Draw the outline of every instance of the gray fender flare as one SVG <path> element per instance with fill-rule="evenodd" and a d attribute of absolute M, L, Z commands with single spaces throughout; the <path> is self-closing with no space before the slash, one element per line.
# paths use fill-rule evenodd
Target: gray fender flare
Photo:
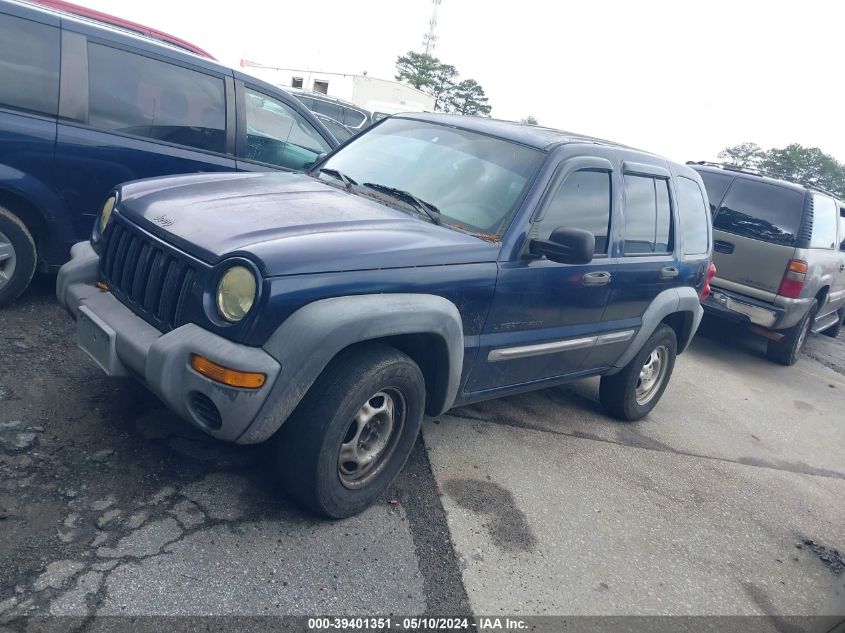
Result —
<path fill-rule="evenodd" d="M 686 314 L 681 334 L 678 338 L 678 353 L 683 352 L 691 341 L 700 323 L 703 313 L 699 297 L 694 288 L 687 286 L 665 290 L 657 295 L 643 315 L 641 327 L 622 356 L 617 360 L 609 374 L 616 373 L 627 365 L 637 354 L 659 325 L 666 317 L 676 313 Z"/>
<path fill-rule="evenodd" d="M 250 426 L 237 441 L 241 443 L 256 443 L 266 440 L 282 425 L 330 361 L 342 350 L 356 343 L 405 334 L 424 334 L 436 337 L 448 360 L 445 366 L 437 366 L 436 373 L 446 372 L 445 387 L 430 395 L 429 411 L 438 414 L 450 408 L 457 394 L 463 366 L 464 346 L 462 320 L 457 307 L 450 301 L 440 296 L 425 294 L 374 294 L 331 298 L 317 301 L 302 307 L 282 323 L 263 346 L 264 350 L 279 362 L 281 369 L 269 397 Z"/>

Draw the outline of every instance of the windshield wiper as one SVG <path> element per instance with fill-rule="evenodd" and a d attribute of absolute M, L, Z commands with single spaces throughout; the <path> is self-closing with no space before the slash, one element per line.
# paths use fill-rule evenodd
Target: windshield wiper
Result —
<path fill-rule="evenodd" d="M 358 184 L 356 181 L 337 170 L 330 168 L 322 168 L 318 170 L 320 174 L 325 173 L 341 181 L 344 185 L 348 192 L 353 193 L 353 186 Z"/>
<path fill-rule="evenodd" d="M 442 221 L 440 215 L 440 211 L 435 205 L 426 202 L 418 198 L 411 193 L 407 191 L 376 183 L 365 182 L 364 186 L 379 192 L 386 193 L 407 203 L 419 213 L 428 217 L 434 224 L 441 225 Z"/>

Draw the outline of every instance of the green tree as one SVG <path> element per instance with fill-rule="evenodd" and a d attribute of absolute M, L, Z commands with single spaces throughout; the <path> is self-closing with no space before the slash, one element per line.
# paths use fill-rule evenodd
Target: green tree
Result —
<path fill-rule="evenodd" d="M 783 148 L 773 148 L 765 151 L 758 145 L 748 142 L 732 147 L 726 148 L 718 154 L 719 158 L 739 167 L 757 169 L 772 176 L 819 187 L 835 193 L 840 196 L 845 196 L 845 166 L 818 148 L 810 148 L 797 144 L 791 144 Z"/>
<path fill-rule="evenodd" d="M 395 79 L 408 84 L 415 88 L 431 92 L 437 84 L 438 71 L 442 65 L 438 59 L 428 54 L 410 51 L 406 55 L 397 57 Z"/>
<path fill-rule="evenodd" d="M 451 107 L 454 112 L 465 115 L 489 115 L 492 109 L 482 87 L 474 79 L 466 79 L 457 84 L 454 89 L 452 96 Z"/>
<path fill-rule="evenodd" d="M 754 143 L 746 142 L 735 146 L 726 148 L 719 152 L 718 157 L 732 165 L 743 168 L 759 168 L 761 161 L 763 160 L 764 152 L 760 146 Z"/>
<path fill-rule="evenodd" d="M 448 111 L 451 102 L 453 98 L 453 93 L 455 89 L 455 83 L 458 73 L 455 67 L 451 65 L 439 63 L 438 59 L 438 66 L 435 73 L 434 84 L 425 92 L 430 92 L 435 98 L 434 111 Z"/>
<path fill-rule="evenodd" d="M 520 120 L 520 123 L 531 125 L 539 125 L 539 121 L 532 115 L 528 115 L 527 117 Z"/>
<path fill-rule="evenodd" d="M 813 185 L 834 192 L 841 196 L 845 194 L 845 166 L 831 156 L 824 153 L 818 148 L 808 148 L 798 144 L 791 144 L 781 149 L 770 149 L 765 153 L 760 166 L 763 171 L 783 178 Z"/>

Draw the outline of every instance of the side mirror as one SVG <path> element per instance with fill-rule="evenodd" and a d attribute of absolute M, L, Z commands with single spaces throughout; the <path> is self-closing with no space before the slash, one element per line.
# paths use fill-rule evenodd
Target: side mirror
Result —
<path fill-rule="evenodd" d="M 328 154 L 324 152 L 319 154 L 315 157 L 314 161 L 309 164 L 306 164 L 303 169 L 306 171 L 310 171 L 314 169 L 317 165 L 325 159 Z"/>
<path fill-rule="evenodd" d="M 595 238 L 591 232 L 581 229 L 558 227 L 551 234 L 547 240 L 532 239 L 529 246 L 530 252 L 538 256 L 545 256 L 552 261 L 567 264 L 586 264 L 592 261 L 595 247 Z"/>

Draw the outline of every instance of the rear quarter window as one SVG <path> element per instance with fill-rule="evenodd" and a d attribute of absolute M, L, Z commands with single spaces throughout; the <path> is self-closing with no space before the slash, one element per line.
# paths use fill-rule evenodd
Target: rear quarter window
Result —
<path fill-rule="evenodd" d="M 804 193 L 787 188 L 744 178 L 736 178 L 718 210 L 713 222 L 714 228 L 722 231 L 763 241 L 791 246 L 795 245 L 803 211 Z"/>
<path fill-rule="evenodd" d="M 680 228 L 682 237 L 684 254 L 694 255 L 707 253 L 709 244 L 709 220 L 704 196 L 698 183 L 691 179 L 684 177 L 677 177 L 676 182 L 678 197 L 678 204 L 681 224 Z"/>
<path fill-rule="evenodd" d="M 834 200 L 826 196 L 818 194 L 813 194 L 813 223 L 810 247 L 815 248 L 831 249 L 836 248 L 837 238 L 837 222 L 838 210 Z"/>

